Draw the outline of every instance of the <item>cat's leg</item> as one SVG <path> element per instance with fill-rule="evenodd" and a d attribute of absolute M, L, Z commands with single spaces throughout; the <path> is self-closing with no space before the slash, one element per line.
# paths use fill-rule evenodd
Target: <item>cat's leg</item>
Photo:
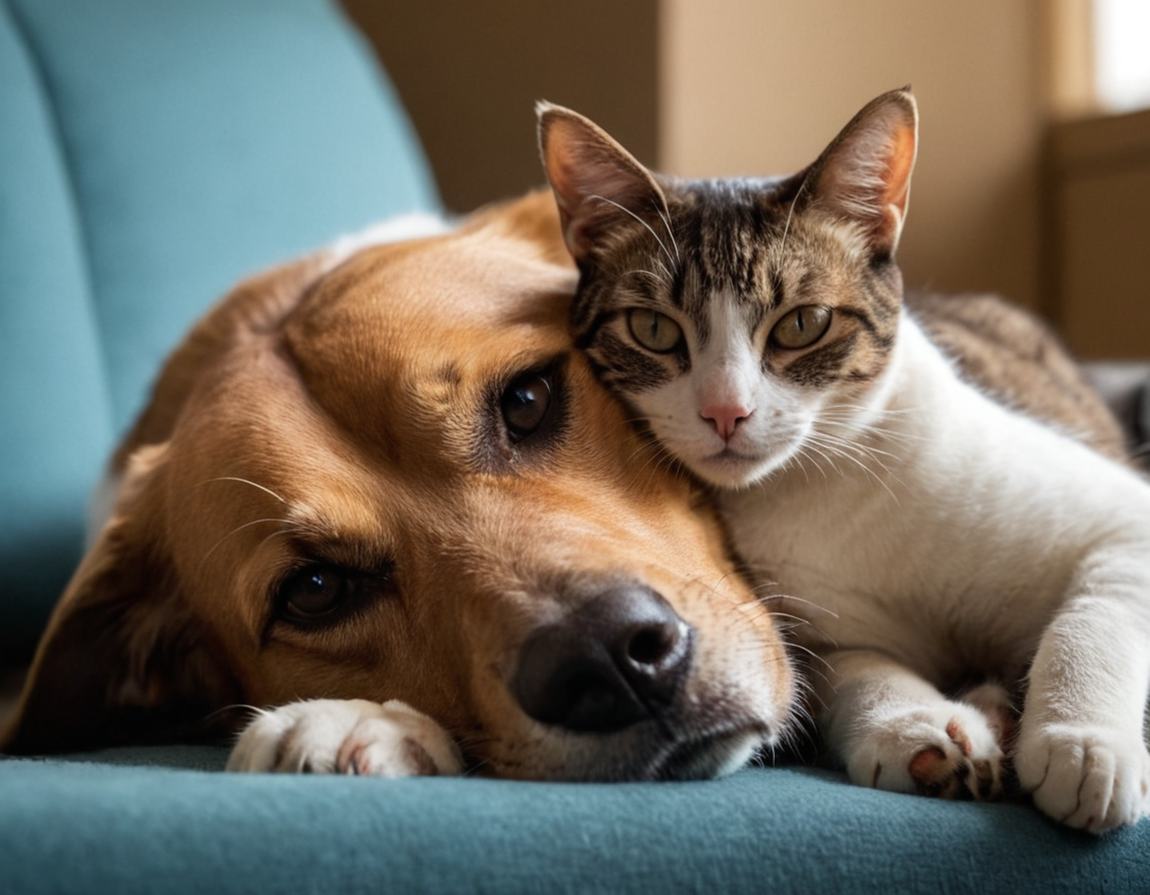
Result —
<path fill-rule="evenodd" d="M 1044 632 L 1030 670 L 1028 691 L 1014 757 L 1020 784 L 1032 794 L 1036 805 L 1048 815 L 1069 825 L 1097 832 L 1133 823 L 1150 809 L 1150 758 L 1144 740 L 1144 716 L 1150 679 L 1150 584 L 1114 557 L 1095 557 L 1081 576 L 1072 596 Z"/>
<path fill-rule="evenodd" d="M 829 668 L 816 685 L 816 692 L 824 706 L 818 722 L 828 747 L 845 765 L 853 783 L 888 790 L 948 798 L 996 799 L 1002 794 L 1004 751 L 999 737 L 1007 735 L 996 707 L 991 718 L 980 706 L 961 700 L 948 700 L 935 687 L 909 669 L 880 653 L 861 650 L 835 651 L 825 656 Z M 973 698 L 987 708 L 1006 702 L 982 687 Z"/>

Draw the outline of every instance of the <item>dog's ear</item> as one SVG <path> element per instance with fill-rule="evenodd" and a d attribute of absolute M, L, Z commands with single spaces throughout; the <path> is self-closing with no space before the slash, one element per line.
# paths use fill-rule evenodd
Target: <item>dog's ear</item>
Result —
<path fill-rule="evenodd" d="M 918 116 L 914 97 L 909 87 L 885 93 L 867 104 L 836 137 L 813 165 L 800 175 L 804 182 L 799 199 L 804 206 L 814 205 L 858 226 L 872 255 L 891 257 L 896 249 L 908 207 L 911 177 L 916 157 Z"/>
<path fill-rule="evenodd" d="M 192 612 L 185 599 L 167 538 L 169 459 L 169 441 L 190 395 L 227 354 L 250 340 L 273 337 L 309 287 L 335 261 L 321 253 L 287 264 L 244 281 L 204 317 L 169 358 L 153 391 L 152 399 L 111 464 L 120 481 L 112 513 L 60 599 L 40 644 L 15 716 L 0 736 L 0 750 L 25 753 L 82 749 L 124 742 L 139 743 L 192 736 L 228 719 L 211 714 L 217 709 L 240 701 L 240 690 L 208 626 Z"/>
<path fill-rule="evenodd" d="M 581 265 L 593 260 L 595 253 L 621 224 L 638 222 L 648 228 L 663 245 L 669 242 L 669 217 L 665 195 L 652 174 L 625 149 L 592 121 L 566 108 L 542 102 L 537 105 L 540 150 L 546 173 L 557 203 L 565 242 L 573 258 Z"/>
<path fill-rule="evenodd" d="M 179 579 L 170 559 L 161 521 L 167 446 L 143 447 L 129 463 L 113 515 L 82 562 L 56 608 L 40 644 L 17 711 L 0 740 L 0 750 L 25 754 L 86 749 L 122 743 L 154 742 L 195 734 L 215 708 L 237 701 L 238 689 L 226 670 L 208 632 L 183 604 Z"/>

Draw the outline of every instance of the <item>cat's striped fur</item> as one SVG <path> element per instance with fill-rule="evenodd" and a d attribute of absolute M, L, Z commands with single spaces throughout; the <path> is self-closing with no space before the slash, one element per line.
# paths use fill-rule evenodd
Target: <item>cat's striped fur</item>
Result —
<path fill-rule="evenodd" d="M 1062 822 L 1096 831 L 1133 822 L 1150 807 L 1150 756 L 1143 741 L 1143 714 L 1150 688 L 1150 487 L 1125 466 L 1121 430 L 1051 334 L 1031 316 L 987 296 L 905 296 L 894 257 L 907 207 L 917 143 L 917 108 L 908 89 L 883 95 L 866 106 L 808 169 L 776 180 L 683 181 L 652 174 L 594 124 L 559 107 L 540 107 L 541 145 L 568 246 L 583 275 L 572 312 L 573 330 L 603 380 L 674 460 L 714 486 L 736 548 L 782 609 L 800 622 L 795 639 L 815 657 L 818 725 L 830 749 L 858 783 L 925 794 L 987 798 L 1000 794 L 1007 754 L 1039 807 Z"/>

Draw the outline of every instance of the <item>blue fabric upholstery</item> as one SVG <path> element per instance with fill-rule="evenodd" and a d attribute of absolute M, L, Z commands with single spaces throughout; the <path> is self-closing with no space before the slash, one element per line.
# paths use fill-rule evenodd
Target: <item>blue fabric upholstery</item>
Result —
<path fill-rule="evenodd" d="M 0 664 L 24 657 L 78 556 L 85 501 L 108 451 L 142 401 L 159 362 L 189 322 L 238 277 L 388 214 L 437 205 L 427 171 L 400 108 L 336 13 L 322 0 L 0 0 L 0 583 Z M 271 892 L 796 892 L 1150 892 L 1150 822 L 1100 839 L 1065 831 L 1026 806 L 943 803 L 850 787 L 839 775 L 804 769 L 753 769 L 709 783 L 626 785 L 523 784 L 472 779 L 383 780 L 217 773 L 225 757 L 221 750 L 152 747 L 49 760 L 0 759 L 0 893 Z"/>
<path fill-rule="evenodd" d="M 6 892 L 188 892 L 477 893 L 781 893 L 1012 893 L 1147 892 L 1150 888 L 1150 823 L 1099 839 L 1060 828 L 1025 806 L 945 803 L 851 787 L 835 774 L 799 769 L 748 769 L 722 781 L 670 784 L 528 784 L 469 779 L 386 779 L 204 773 L 223 764 L 223 751 L 187 749 L 117 750 L 76 761 L 0 761 L 0 879 Z"/>
<path fill-rule="evenodd" d="M 85 504 L 111 446 L 138 412 L 161 361 L 194 319 L 242 276 L 308 250 L 384 216 L 438 205 L 427 167 L 399 105 L 358 40 L 326 0 L 100 0 L 5 0 L 0 5 L 0 330 L 3 385 L 0 389 L 0 582 L 4 622 L 0 629 L 0 662 L 26 656 L 79 555 Z"/>
<path fill-rule="evenodd" d="M 0 5 L 0 345 L 0 589 L 0 663 L 27 653 L 73 567 L 81 545 L 86 497 L 112 444 L 112 423 L 102 369 L 102 353 L 83 249 L 81 228 L 55 129 L 54 114 L 38 76 L 37 66 L 6 5 Z"/>

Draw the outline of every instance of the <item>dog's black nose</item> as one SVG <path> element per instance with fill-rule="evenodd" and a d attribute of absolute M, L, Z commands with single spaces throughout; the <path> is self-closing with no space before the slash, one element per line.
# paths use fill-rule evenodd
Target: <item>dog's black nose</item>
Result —
<path fill-rule="evenodd" d="M 693 648 L 693 630 L 660 595 L 642 586 L 616 586 L 583 604 L 560 621 L 535 630 L 524 643 L 511 687 L 524 711 L 536 720 L 575 731 L 601 733 L 616 731 L 659 713 L 673 700 L 690 667 Z"/>

